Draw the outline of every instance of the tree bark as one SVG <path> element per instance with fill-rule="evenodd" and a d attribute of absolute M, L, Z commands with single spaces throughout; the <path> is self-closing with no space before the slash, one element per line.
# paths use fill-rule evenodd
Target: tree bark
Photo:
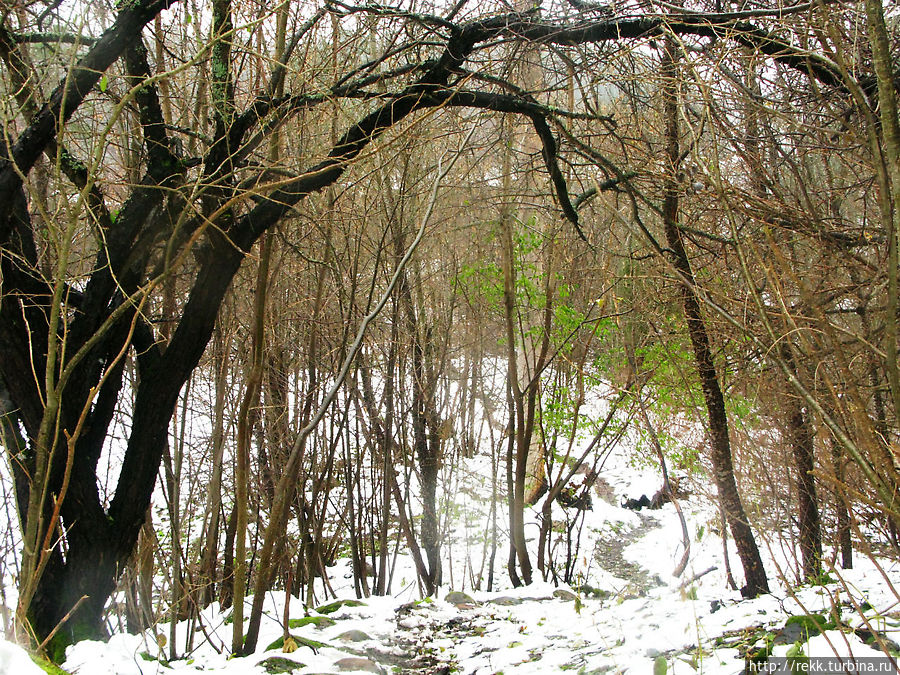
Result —
<path fill-rule="evenodd" d="M 813 581 L 821 575 L 822 547 L 819 513 L 814 476 L 814 436 L 808 416 L 797 397 L 789 396 L 787 426 L 797 480 L 799 536 L 804 578 L 808 582 Z"/>
<path fill-rule="evenodd" d="M 745 583 L 742 592 L 747 598 L 769 592 L 765 569 L 736 486 L 729 435 L 727 414 L 708 334 L 699 303 L 694 291 L 695 281 L 678 224 L 680 187 L 679 174 L 681 155 L 678 121 L 678 99 L 677 76 L 678 46 L 674 39 L 667 38 L 661 67 L 667 167 L 664 188 L 663 215 L 666 241 L 670 251 L 672 262 L 680 277 L 683 308 L 696 365 L 701 382 L 708 418 L 714 479 L 720 499 L 744 569 Z"/>

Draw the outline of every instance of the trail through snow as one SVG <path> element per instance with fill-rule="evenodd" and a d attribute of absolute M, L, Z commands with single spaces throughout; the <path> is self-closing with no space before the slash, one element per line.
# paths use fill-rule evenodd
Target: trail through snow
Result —
<path fill-rule="evenodd" d="M 735 637 L 745 634 L 748 627 L 765 627 L 771 636 L 783 632 L 788 617 L 806 612 L 828 613 L 841 606 L 848 626 L 800 641 L 807 655 L 853 654 L 872 657 L 879 654 L 851 630 L 863 622 L 851 609 L 851 602 L 868 602 L 868 614 L 886 638 L 898 640 L 900 614 L 888 580 L 897 578 L 894 566 L 883 577 L 869 561 L 860 561 L 859 569 L 839 572 L 841 579 L 825 586 L 783 587 L 762 598 L 746 600 L 727 588 L 716 558 L 721 555 L 721 541 L 709 533 L 692 542 L 692 563 L 683 576 L 688 579 L 716 567 L 689 584 L 668 575 L 680 551 L 680 526 L 671 506 L 652 513 L 622 513 L 614 534 L 607 526 L 590 555 L 596 556 L 591 586 L 582 588 L 539 582 L 523 588 L 486 592 L 442 592 L 439 598 L 408 600 L 411 586 L 394 596 L 365 598 L 359 606 L 342 605 L 324 622 L 311 622 L 290 631 L 302 646 L 304 639 L 323 644 L 315 648 L 303 646 L 288 655 L 276 648 L 242 658 L 229 658 L 206 642 L 180 660 L 167 664 L 152 636 L 115 635 L 107 644 L 85 641 L 71 648 L 64 666 L 68 672 L 89 675 L 133 675 L 171 672 L 224 674 L 283 672 L 295 661 L 297 674 L 342 672 L 413 673 L 649 673 L 661 656 L 666 660 L 669 673 L 741 673 L 745 664 Z M 260 643 L 263 647 L 281 636 L 281 596 L 271 593 Z M 223 645 L 228 642 L 231 628 L 214 606 L 203 612 L 207 630 Z M 341 561 L 331 574 L 347 583 L 338 596 L 351 599 L 348 561 Z M 708 513 L 702 509 L 689 512 L 694 532 Z M 794 642 L 775 645 L 773 655 L 784 655 Z M 303 617 L 303 607 L 298 607 L 291 617 Z M 774 565 L 776 557 L 770 549 L 769 562 Z M 309 616 L 321 615 L 309 608 Z"/>
<path fill-rule="evenodd" d="M 284 591 L 268 593 L 257 653 L 231 659 L 231 613 L 211 604 L 198 615 L 203 627 L 189 640 L 187 622 L 177 625 L 177 659 L 167 662 L 171 647 L 157 637 L 170 635 L 170 626 L 161 623 L 139 636 L 125 633 L 120 619 L 107 643 L 83 641 L 69 648 L 64 670 L 82 675 L 143 675 L 172 673 L 229 675 L 286 672 L 302 674 L 355 672 L 428 674 L 657 673 L 664 660 L 668 674 L 744 673 L 744 656 L 764 649 L 778 657 L 799 649 L 808 656 L 880 655 L 867 641 L 895 648 L 900 638 L 900 594 L 893 588 L 900 575 L 896 561 L 868 559 L 857 552 L 853 570 L 832 567 L 823 585 L 798 585 L 790 525 L 765 528 L 771 539 L 759 538 L 773 593 L 750 601 L 727 587 L 717 508 L 707 495 L 702 468 L 685 480 L 691 495 L 681 502 L 691 540 L 689 564 L 680 579 L 671 575 L 684 550 L 681 525 L 671 503 L 658 510 L 637 512 L 620 507 L 625 499 L 654 494 L 660 483 L 658 471 L 637 469 L 631 464 L 635 439 L 626 439 L 608 463 L 597 462 L 600 479 L 592 488 L 592 509 L 584 511 L 552 504 L 553 568 L 547 579 L 522 588 L 511 588 L 505 570 L 508 537 L 503 523 L 504 499 L 491 457 L 480 455 L 461 461 L 441 484 L 445 522 L 443 547 L 445 584 L 435 598 L 420 598 L 412 560 L 401 552 L 397 557 L 390 595 L 324 607 L 334 599 L 319 588 L 318 610 L 292 599 L 289 630 L 299 649 L 287 652 L 281 648 Z M 328 570 L 330 586 L 339 600 L 356 599 L 350 560 L 342 557 Z M 0 675 L 28 675 L 34 671 L 23 650 L 0 640 Z M 493 592 L 484 591 L 491 525 L 491 498 L 495 492 L 500 506 Z M 535 561 L 541 509 L 526 511 L 526 534 Z M 830 623 L 823 632 L 800 630 L 792 618 L 813 613 Z M 740 584 L 740 565 L 730 542 L 730 564 Z M 602 420 L 602 401 L 584 414 Z M 561 583 L 567 556 L 572 564 L 568 584 Z M 591 439 L 578 438 L 572 457 Z M 418 494 L 413 473 L 409 494 Z M 7 586 L 7 602 L 12 602 L 14 588 Z"/>

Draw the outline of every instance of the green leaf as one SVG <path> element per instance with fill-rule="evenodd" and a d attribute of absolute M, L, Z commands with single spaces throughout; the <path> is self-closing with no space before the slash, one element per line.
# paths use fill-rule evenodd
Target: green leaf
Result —
<path fill-rule="evenodd" d="M 660 655 L 655 658 L 653 669 L 653 675 L 666 675 L 667 671 L 667 661 L 664 655 Z"/>
<path fill-rule="evenodd" d="M 104 73 L 101 77 L 99 84 L 99 88 L 102 93 L 105 93 L 107 89 L 108 84 L 108 80 L 106 75 Z"/>
<path fill-rule="evenodd" d="M 790 626 L 794 625 L 799 626 L 802 633 L 802 637 L 806 640 L 819 634 L 824 630 L 834 630 L 836 626 L 834 621 L 823 614 L 817 614 L 814 613 L 806 615 L 798 615 L 789 617 L 784 625 L 786 629 Z"/>
<path fill-rule="evenodd" d="M 799 641 L 786 651 L 786 659 L 789 673 L 803 673 L 808 672 L 809 657 L 805 654 L 801 644 Z"/>
<path fill-rule="evenodd" d="M 329 644 L 314 640 L 293 635 L 289 635 L 289 639 L 293 641 L 296 646 L 310 648 L 315 653 L 319 648 L 331 646 Z M 265 651 L 268 651 L 278 649 L 282 649 L 285 643 L 284 637 L 280 637 L 267 646 Z"/>
<path fill-rule="evenodd" d="M 804 655 L 802 644 L 798 641 L 789 648 L 785 654 L 787 658 L 796 658 L 800 657 Z"/>

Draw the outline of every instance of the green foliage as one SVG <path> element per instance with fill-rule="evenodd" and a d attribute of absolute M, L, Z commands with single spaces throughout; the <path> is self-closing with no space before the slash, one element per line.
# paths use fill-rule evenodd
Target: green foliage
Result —
<path fill-rule="evenodd" d="M 33 662 L 46 673 L 53 675 L 69 675 L 68 671 L 64 670 L 54 663 L 35 654 L 29 654 Z"/>
<path fill-rule="evenodd" d="M 291 634 L 289 637 L 299 646 L 308 647 L 315 653 L 322 647 L 329 647 L 329 644 L 306 638 L 301 637 Z M 285 639 L 283 635 L 271 643 L 266 647 L 265 651 L 269 651 L 277 649 L 282 649 L 284 645 Z"/>
<path fill-rule="evenodd" d="M 653 669 L 653 675 L 666 675 L 667 671 L 667 661 L 664 655 L 660 655 L 655 658 Z"/>
<path fill-rule="evenodd" d="M 273 675 L 281 673 L 293 673 L 294 671 L 303 669 L 305 666 L 304 664 L 285 657 L 270 657 L 258 663 L 257 666 L 263 668 L 264 671 Z"/>
<path fill-rule="evenodd" d="M 172 668 L 168 660 L 160 656 L 155 656 L 145 651 L 139 654 L 140 658 L 144 661 L 149 662 L 157 662 L 162 666 L 166 668 Z"/>
<path fill-rule="evenodd" d="M 545 241 L 533 216 L 527 223 L 515 219 L 513 236 L 515 287 L 515 303 L 523 316 L 546 309 L 548 299 L 545 292 L 546 272 L 541 269 L 539 254 Z M 463 265 L 453 281 L 454 288 L 471 301 L 476 298 L 499 317 L 504 314 L 504 281 L 502 268 L 496 258 Z M 584 321 L 586 316 L 580 309 L 565 301 L 573 295 L 574 289 L 557 272 L 554 276 L 555 296 L 553 300 L 553 326 L 549 337 L 555 348 L 561 348 Z M 525 320 L 523 324 L 525 337 L 536 342 L 544 338 L 544 327 L 541 320 Z"/>
<path fill-rule="evenodd" d="M 667 316 L 663 316 L 655 328 L 659 336 L 652 339 L 630 338 L 630 333 L 645 330 L 622 319 L 606 318 L 596 324 L 595 333 L 596 355 L 590 364 L 592 376 L 599 380 L 618 381 L 621 373 L 631 371 L 626 346 L 629 339 L 638 343 L 634 350 L 634 357 L 641 374 L 647 378 L 642 387 L 641 395 L 650 417 L 655 420 L 668 420 L 681 415 L 693 415 L 694 411 L 703 409 L 704 401 L 693 353 L 680 313 L 674 310 Z M 656 430 L 658 439 L 668 460 L 677 467 L 689 470 L 699 470 L 699 454 L 697 448 L 686 445 L 678 438 L 667 431 L 667 425 L 659 425 Z M 637 452 L 631 459 L 636 466 L 653 466 L 658 460 L 648 438 L 638 439 Z"/>
<path fill-rule="evenodd" d="M 344 600 L 337 600 L 317 607 L 316 610 L 319 614 L 329 614 L 333 613 L 343 606 L 350 607 L 357 607 L 366 605 L 361 601 L 353 599 L 348 599 Z"/>
<path fill-rule="evenodd" d="M 756 405 L 753 401 L 740 395 L 732 391 L 726 399 L 726 410 L 730 419 L 741 420 L 744 425 L 752 427 L 757 427 L 762 424 Z"/>
<path fill-rule="evenodd" d="M 714 640 L 716 647 L 732 648 L 737 650 L 742 657 L 749 661 L 756 662 L 765 662 L 771 654 L 775 643 L 775 634 L 760 626 L 752 626 L 728 632 Z"/>
<path fill-rule="evenodd" d="M 50 639 L 45 648 L 45 652 L 50 661 L 55 664 L 61 664 L 65 659 L 65 653 L 68 646 L 83 640 L 92 639 L 97 639 L 97 634 L 92 625 L 85 621 L 79 621 L 73 617 L 67 624 L 67 630 L 60 630 Z"/>
<path fill-rule="evenodd" d="M 809 585 L 814 586 L 824 586 L 837 583 L 837 580 L 826 571 L 828 570 L 822 570 L 818 575 L 809 578 L 808 581 Z"/>
<path fill-rule="evenodd" d="M 664 412 L 691 410 L 703 407 L 703 398 L 693 352 L 688 339 L 678 325 L 671 325 L 670 333 L 665 341 L 655 340 L 635 349 L 635 356 L 644 371 L 652 373 L 648 386 L 653 391 L 653 409 Z"/>
<path fill-rule="evenodd" d="M 802 644 L 798 641 L 789 648 L 785 654 L 789 671 L 801 673 L 808 672 L 808 667 L 809 659 L 803 649 Z"/>
<path fill-rule="evenodd" d="M 336 624 L 335 620 L 325 616 L 310 616 L 296 619 L 289 619 L 289 628 L 299 628 L 308 625 L 313 625 L 317 628 L 322 629 Z"/>
<path fill-rule="evenodd" d="M 571 342 L 567 343 L 570 337 L 575 334 L 584 323 L 587 317 L 583 312 L 562 302 L 563 298 L 568 296 L 568 285 L 563 285 L 557 288 L 560 299 L 554 306 L 554 327 L 551 337 L 551 341 L 555 347 L 562 349 L 563 353 L 571 352 Z"/>
<path fill-rule="evenodd" d="M 574 421 L 575 407 L 576 401 L 574 392 L 564 384 L 554 384 L 545 394 L 545 400 L 540 411 L 540 426 L 548 436 L 561 435 L 566 435 Z"/>
<path fill-rule="evenodd" d="M 800 627 L 801 633 L 801 639 L 806 641 L 811 637 L 818 635 L 824 631 L 836 629 L 836 623 L 830 618 L 822 614 L 807 614 L 805 615 L 796 615 L 788 618 L 785 624 L 785 630 L 792 626 Z"/>
<path fill-rule="evenodd" d="M 763 644 L 760 646 L 756 644 L 746 650 L 745 656 L 748 660 L 759 663 L 767 661 L 773 650 L 774 644 L 774 634 L 766 631 L 763 636 Z"/>
<path fill-rule="evenodd" d="M 494 262 L 487 261 L 471 265 L 463 265 L 453 282 L 455 288 L 465 293 L 470 297 L 479 297 L 491 309 L 495 311 L 501 311 L 503 303 L 503 279 L 501 267 Z"/>

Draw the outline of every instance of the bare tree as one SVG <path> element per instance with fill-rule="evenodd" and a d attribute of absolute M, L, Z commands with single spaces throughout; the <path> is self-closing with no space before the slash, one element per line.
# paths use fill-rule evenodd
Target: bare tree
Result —
<path fill-rule="evenodd" d="M 890 241 L 887 292 L 874 330 L 885 346 L 878 360 L 894 398 L 884 421 L 892 426 L 896 417 L 896 203 L 896 140 L 889 111 L 893 89 L 885 24 L 875 0 L 867 2 L 877 73 L 850 73 L 821 44 L 810 49 L 793 46 L 810 28 L 795 11 L 656 10 L 637 4 L 626 16 L 585 6 L 508 13 L 460 4 L 442 16 L 400 6 L 297 3 L 285 14 L 216 1 L 212 19 L 194 16 L 189 29 L 184 8 L 169 0 L 134 0 L 77 26 L 53 3 L 34 3 L 1 19 L 0 42 L 5 100 L 0 158 L 0 385 L 7 427 L 25 431 L 8 442 L 24 536 L 18 624 L 59 658 L 68 642 L 102 633 L 102 612 L 143 528 L 175 408 L 212 337 L 221 306 L 257 241 L 299 216 L 308 197 L 329 187 L 341 193 L 367 183 L 376 149 L 386 148 L 427 118 L 448 122 L 453 108 L 475 111 L 471 124 L 497 137 L 487 118 L 502 113 L 526 120 L 540 144 L 536 181 L 576 236 L 596 244 L 604 235 L 590 215 L 580 215 L 568 191 L 571 182 L 590 192 L 587 163 L 621 193 L 629 227 L 642 234 L 650 252 L 670 259 L 684 292 L 685 312 L 707 398 L 710 428 L 731 526 L 740 542 L 751 593 L 765 589 L 732 482 L 724 405 L 701 309 L 732 322 L 735 316 L 691 274 L 674 182 L 682 151 L 664 141 L 671 181 L 658 205 L 649 179 L 630 166 L 636 147 L 660 147 L 649 135 L 615 138 L 615 121 L 600 109 L 596 90 L 571 100 L 578 110 L 565 110 L 568 77 L 532 79 L 545 89 L 532 91 L 503 67 L 511 45 L 535 49 L 543 70 L 571 60 L 573 77 L 613 61 L 628 96 L 628 116 L 646 109 L 648 91 L 638 78 L 660 65 L 632 46 L 660 39 L 689 41 L 703 77 L 719 71 L 707 56 L 726 44 L 738 44 L 793 82 L 840 93 L 851 112 L 873 118 L 875 92 L 887 122 L 869 125 L 882 215 L 879 235 Z M 276 549 L 290 513 L 307 446 L 338 392 L 308 384 L 294 436 L 272 496 L 267 533 L 258 554 L 255 601 L 260 602 L 280 564 Z M 776 354 L 774 364 L 854 460 L 885 506 L 893 510 L 896 470 L 879 475 L 873 461 L 887 463 L 885 448 L 868 422 L 851 418 L 836 400 L 833 415 Z M 108 504 L 97 491 L 97 469 L 120 400 L 134 398 L 118 483 Z M 333 382 L 343 382 L 376 311 L 343 313 L 342 342 L 334 345 Z M 422 351 L 419 411 L 432 435 L 439 426 L 430 394 L 429 345 L 420 302 L 404 308 Z M 525 452 L 547 350 L 539 347 L 531 380 L 514 392 L 518 453 Z M 743 334 L 763 348 L 779 340 L 762 293 L 745 283 L 739 291 L 760 305 L 758 324 Z M 328 47 L 322 19 L 354 26 L 340 55 Z M 360 17 L 382 25 L 390 38 L 375 56 L 367 49 L 370 27 L 353 24 Z M 268 156 L 266 141 L 281 128 L 285 142 L 283 161 Z M 320 367 L 314 331 L 307 337 L 310 381 Z M 645 224 L 648 209 L 663 218 L 665 246 Z M 269 54 L 267 38 L 286 19 L 285 42 Z M 162 69 L 142 43 L 155 31 L 156 54 L 171 52 Z M 437 536 L 429 530 L 426 554 L 435 581 Z M 380 278 L 369 297 L 389 299 L 388 286 L 400 280 Z M 163 312 L 166 283 L 177 275 L 177 293 Z M 523 578 L 531 576 L 522 541 L 516 546 Z M 423 465 L 432 470 L 440 449 L 426 445 Z M 706 232 L 714 238 L 740 239 L 737 221 L 732 232 Z M 33 45 L 50 43 L 67 56 L 62 60 Z M 131 388 L 124 375 L 129 359 L 138 373 Z M 330 476 L 330 447 L 316 477 Z M 308 239 L 334 247 L 314 226 Z M 244 648 L 253 648 L 256 637 L 252 618 Z M 753 247 L 733 247 L 745 263 Z M 438 144 L 437 131 L 420 142 Z M 568 182 L 562 160 L 573 162 Z"/>

